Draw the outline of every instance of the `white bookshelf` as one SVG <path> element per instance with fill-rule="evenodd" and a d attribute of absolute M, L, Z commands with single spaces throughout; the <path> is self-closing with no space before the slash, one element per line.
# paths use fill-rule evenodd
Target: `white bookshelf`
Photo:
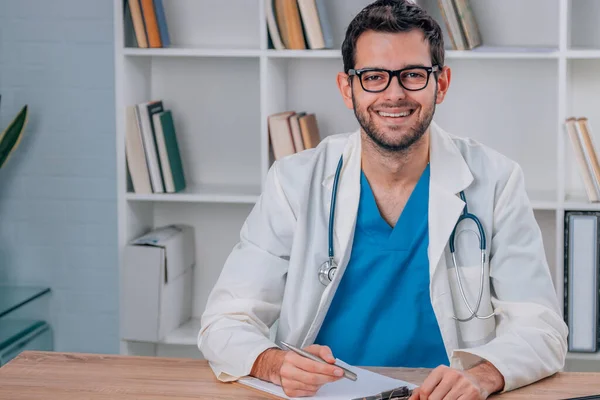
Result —
<path fill-rule="evenodd" d="M 254 204 L 257 200 L 260 194 L 260 185 L 230 184 L 210 184 L 212 183 L 203 184 L 191 183 L 182 191 L 170 194 L 160 193 L 145 194 L 129 193 L 126 194 L 126 199 L 130 201 L 169 202 L 188 202 L 195 203 L 210 202 L 240 204 Z"/>
<path fill-rule="evenodd" d="M 260 193 L 270 163 L 266 118 L 272 113 L 288 110 L 315 112 L 322 136 L 357 129 L 354 114 L 344 106 L 335 82 L 335 74 L 342 69 L 340 47 L 348 21 L 370 0 L 328 0 L 336 50 L 269 50 L 263 0 L 164 0 L 173 47 L 161 49 L 123 48 L 122 0 L 115 0 L 115 60 L 119 259 L 126 242 L 149 229 L 169 223 L 192 223 L 196 232 L 197 263 L 194 281 L 194 319 L 172 333 L 161 343 L 121 343 L 124 354 L 201 356 L 195 345 L 199 322 L 209 292 L 218 277 L 224 261 L 238 239 L 240 228 Z M 444 103 L 437 107 L 435 119 L 445 130 L 480 140 L 519 162 L 525 172 L 526 186 L 543 233 L 546 252 L 559 300 L 563 298 L 563 221 L 565 209 L 600 210 L 600 204 L 589 204 L 562 125 L 567 116 L 588 116 L 596 142 L 600 144 L 600 109 L 597 102 L 600 84 L 600 0 L 470 0 L 483 36 L 485 48 L 472 51 L 446 51 L 446 62 L 453 70 L 450 90 Z M 188 187 L 183 193 L 141 195 L 127 192 L 124 144 L 125 106 L 151 99 L 162 99 L 166 107 L 173 111 Z M 600 368 L 600 353 L 588 355 L 568 354 L 569 369 Z M 435 0 L 418 0 L 443 26 L 447 49 L 450 42 Z"/>

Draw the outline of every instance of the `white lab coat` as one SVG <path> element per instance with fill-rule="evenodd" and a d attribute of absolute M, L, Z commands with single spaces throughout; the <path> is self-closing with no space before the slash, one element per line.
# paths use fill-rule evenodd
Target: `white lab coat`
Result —
<path fill-rule="evenodd" d="M 516 163 L 477 142 L 451 135 L 432 122 L 430 133 L 429 257 L 430 297 L 452 368 L 465 369 L 482 358 L 492 363 L 504 375 L 506 391 L 520 387 L 552 374 L 563 368 L 567 349 L 567 327 L 562 319 L 543 248 L 542 237 L 525 190 L 523 172 Z M 278 319 L 275 342 L 282 340 L 300 347 L 313 344 L 349 259 L 360 193 L 361 143 L 359 131 L 327 137 L 316 147 L 277 161 L 269 171 L 264 191 L 241 229 L 240 240 L 231 253 L 211 294 L 201 321 L 197 344 L 219 380 L 230 381 L 249 374 L 256 357 L 267 348 L 276 346 L 270 338 L 270 329 Z M 448 247 L 449 237 L 465 204 L 458 195 L 462 189 L 465 194 L 469 211 L 480 219 L 487 237 L 484 292 L 478 315 L 486 315 L 495 309 L 501 314 L 486 320 L 474 319 L 464 324 L 453 320 L 454 313 L 463 318 L 470 315 L 460 296 Z M 466 225 L 458 230 L 456 252 L 464 288 L 472 305 L 476 303 L 480 282 L 480 255 L 477 236 L 461 233 Z M 318 279 L 318 268 L 328 257 L 328 226 L 334 173 L 341 154 L 344 158 L 336 204 L 334 238 L 335 260 L 340 265 L 334 281 L 325 288 Z"/>

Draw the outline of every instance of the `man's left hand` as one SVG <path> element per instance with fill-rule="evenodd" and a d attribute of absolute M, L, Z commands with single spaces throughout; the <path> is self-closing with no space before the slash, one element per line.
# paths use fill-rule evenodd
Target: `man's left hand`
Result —
<path fill-rule="evenodd" d="M 504 379 L 500 372 L 490 363 L 485 361 L 466 371 L 463 371 L 443 366 L 436 367 L 425 380 L 422 385 L 414 390 L 410 400 L 452 400 L 460 398 L 462 400 L 484 400 L 491 394 L 504 388 Z"/>

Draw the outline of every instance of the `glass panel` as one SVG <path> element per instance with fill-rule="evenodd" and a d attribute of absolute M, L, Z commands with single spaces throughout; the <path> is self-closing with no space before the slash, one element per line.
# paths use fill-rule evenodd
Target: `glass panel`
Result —
<path fill-rule="evenodd" d="M 6 321 L 0 324 L 0 366 L 6 364 L 22 352 L 26 350 L 47 351 L 53 351 L 53 335 L 49 325 L 42 321 Z"/>
<path fill-rule="evenodd" d="M 27 287 L 5 286 L 0 285 L 0 318 L 6 315 L 20 307 L 36 299 L 45 294 L 50 292 L 50 288 L 36 287 Z"/>
<path fill-rule="evenodd" d="M 0 322 L 0 349 L 3 349 L 11 345 L 40 327 L 48 325 L 44 321 L 24 320 L 14 320 L 8 319 Z"/>

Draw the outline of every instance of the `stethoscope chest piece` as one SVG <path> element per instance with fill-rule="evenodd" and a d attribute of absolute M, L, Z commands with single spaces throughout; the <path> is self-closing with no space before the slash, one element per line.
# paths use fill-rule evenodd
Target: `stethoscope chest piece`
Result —
<path fill-rule="evenodd" d="M 321 283 L 325 286 L 332 282 L 335 276 L 337 269 L 337 265 L 334 260 L 329 259 L 320 266 L 318 275 Z"/>

